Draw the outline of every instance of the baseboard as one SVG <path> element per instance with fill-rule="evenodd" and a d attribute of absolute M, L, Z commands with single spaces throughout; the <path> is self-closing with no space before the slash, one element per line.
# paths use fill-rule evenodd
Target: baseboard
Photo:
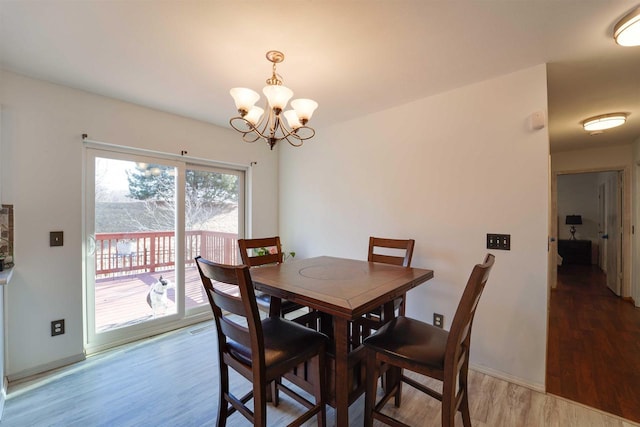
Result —
<path fill-rule="evenodd" d="M 483 366 L 476 365 L 470 364 L 470 368 L 478 372 L 518 385 L 528 388 L 541 393 L 546 393 L 545 386 L 544 384 L 536 383 L 531 383 L 531 382 L 515 376 Z"/>
<path fill-rule="evenodd" d="M 85 353 L 75 355 L 54 361 L 18 372 L 7 376 L 8 382 L 12 382 L 30 378 L 43 373 L 69 365 L 75 363 L 85 360 Z"/>

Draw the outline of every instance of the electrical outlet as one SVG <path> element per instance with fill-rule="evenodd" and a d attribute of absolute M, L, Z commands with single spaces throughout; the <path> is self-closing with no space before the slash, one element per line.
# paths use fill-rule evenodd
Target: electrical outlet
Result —
<path fill-rule="evenodd" d="M 434 313 L 433 316 L 433 325 L 440 328 L 443 328 L 444 319 L 442 314 Z"/>
<path fill-rule="evenodd" d="M 51 336 L 55 336 L 64 334 L 65 332 L 65 320 L 63 319 L 59 319 L 61 320 L 56 320 L 51 322 Z"/>
<path fill-rule="evenodd" d="M 63 231 L 53 231 L 51 232 L 50 233 L 50 245 L 51 247 L 58 246 L 63 246 Z"/>

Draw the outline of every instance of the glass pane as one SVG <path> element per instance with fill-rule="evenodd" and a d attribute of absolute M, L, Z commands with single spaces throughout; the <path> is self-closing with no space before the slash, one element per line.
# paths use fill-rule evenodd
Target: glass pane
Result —
<path fill-rule="evenodd" d="M 175 284 L 176 167 L 170 166 L 96 157 L 95 172 L 95 331 L 102 332 L 144 322 L 176 313 Z"/>
<path fill-rule="evenodd" d="M 239 230 L 239 207 L 240 195 L 239 174 L 232 172 L 222 172 L 203 169 L 187 169 L 185 180 L 185 252 L 185 306 L 186 310 L 207 304 L 208 300 L 204 292 L 194 260 L 198 255 L 215 262 L 234 265 L 239 264 L 238 259 L 237 241 Z"/>

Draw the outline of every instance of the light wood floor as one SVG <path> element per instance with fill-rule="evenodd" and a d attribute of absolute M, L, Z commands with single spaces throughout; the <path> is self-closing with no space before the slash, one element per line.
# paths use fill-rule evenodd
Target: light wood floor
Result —
<path fill-rule="evenodd" d="M 65 426 L 215 426 L 217 402 L 217 364 L 215 333 L 211 321 L 90 357 L 85 361 L 32 380 L 10 385 L 1 426 Z M 475 427 L 523 426 L 540 427 L 596 426 L 611 427 L 629 427 L 638 425 L 551 395 L 547 395 L 475 372 L 470 373 L 471 416 Z M 437 402 L 404 386 L 402 412 L 404 421 L 416 426 L 439 426 L 439 407 Z M 280 407 L 269 407 L 269 426 L 283 426 L 300 407 L 287 396 L 283 396 Z M 362 426 L 363 398 L 351 405 L 350 426 Z M 238 414 L 233 414 L 228 426 L 249 426 L 248 422 Z M 231 386 L 248 389 L 247 383 L 235 376 Z M 328 409 L 329 426 L 334 426 L 333 409 Z M 463 425 L 458 415 L 457 425 Z M 316 425 L 313 419 L 307 426 Z M 391 404 L 390 413 L 395 413 Z"/>

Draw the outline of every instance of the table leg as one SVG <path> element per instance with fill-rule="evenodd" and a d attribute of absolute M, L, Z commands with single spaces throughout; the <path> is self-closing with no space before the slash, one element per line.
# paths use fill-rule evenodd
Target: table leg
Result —
<path fill-rule="evenodd" d="M 335 356 L 335 384 L 336 416 L 336 427 L 347 427 L 349 424 L 349 384 L 348 380 L 349 376 L 348 367 L 348 341 L 349 337 L 348 330 L 348 322 L 346 319 L 335 317 L 334 322 Z"/>

